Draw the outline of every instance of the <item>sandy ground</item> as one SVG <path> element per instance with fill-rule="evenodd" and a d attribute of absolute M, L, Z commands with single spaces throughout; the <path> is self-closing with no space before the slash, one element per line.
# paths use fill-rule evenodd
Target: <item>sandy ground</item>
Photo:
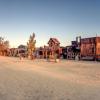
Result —
<path fill-rule="evenodd" d="M 38 60 L 32 61 L 25 59 L 21 61 L 17 58 L 4 57 L 0 57 L 0 100 L 100 100 L 100 62 L 93 62 L 77 61 L 73 61 L 63 60 L 58 63 L 50 62 L 45 61 L 47 60 Z"/>

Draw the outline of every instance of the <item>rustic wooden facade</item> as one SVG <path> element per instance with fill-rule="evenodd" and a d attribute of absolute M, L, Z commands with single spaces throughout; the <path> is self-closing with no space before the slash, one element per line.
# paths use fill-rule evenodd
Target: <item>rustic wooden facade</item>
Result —
<path fill-rule="evenodd" d="M 10 48 L 8 54 L 9 52 L 9 56 L 17 57 L 18 55 L 18 48 Z"/>
<path fill-rule="evenodd" d="M 60 47 L 60 41 L 59 43 L 58 39 L 54 38 L 50 38 L 50 40 L 48 42 L 49 47 L 50 51 L 51 58 L 52 58 L 56 55 L 54 54 L 57 54 L 57 58 L 59 58 L 61 53 L 62 53 L 62 51 Z"/>
<path fill-rule="evenodd" d="M 81 59 L 95 60 L 100 60 L 100 37 L 90 37 L 92 38 L 87 38 L 81 39 Z"/>
<path fill-rule="evenodd" d="M 7 52 L 7 54 L 8 56 L 19 57 L 20 54 L 24 54 L 22 55 L 26 57 L 27 55 L 27 47 L 23 45 L 19 45 L 18 48 L 9 48 Z"/>
<path fill-rule="evenodd" d="M 50 58 L 48 57 L 53 58 L 54 58 L 55 54 L 59 55 L 58 56 L 58 58 L 59 58 L 62 51 L 62 49 L 60 47 L 60 42 L 55 38 L 50 38 L 48 42 L 48 46 L 41 47 L 37 49 L 38 58 Z"/>
<path fill-rule="evenodd" d="M 5 50 L 0 50 L 0 56 L 9 56 L 9 49 L 3 49 Z"/>
<path fill-rule="evenodd" d="M 18 48 L 18 56 L 20 56 L 27 57 L 28 55 L 28 53 L 27 46 L 23 45 L 19 45 Z"/>

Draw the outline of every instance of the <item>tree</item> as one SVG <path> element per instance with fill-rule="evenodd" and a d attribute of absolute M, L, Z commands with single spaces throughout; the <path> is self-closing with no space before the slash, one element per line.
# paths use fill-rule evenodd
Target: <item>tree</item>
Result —
<path fill-rule="evenodd" d="M 7 49 L 9 48 L 9 41 L 4 41 L 4 48 Z"/>
<path fill-rule="evenodd" d="M 6 55 L 5 52 L 6 54 L 9 47 L 9 41 L 6 40 L 6 42 L 3 37 L 0 37 L 0 55 Z"/>
<path fill-rule="evenodd" d="M 28 57 L 31 59 L 33 59 L 33 54 L 35 51 L 35 46 L 36 42 L 35 37 L 35 33 L 31 34 L 33 35 L 30 35 L 29 41 L 27 42 L 28 50 Z"/>

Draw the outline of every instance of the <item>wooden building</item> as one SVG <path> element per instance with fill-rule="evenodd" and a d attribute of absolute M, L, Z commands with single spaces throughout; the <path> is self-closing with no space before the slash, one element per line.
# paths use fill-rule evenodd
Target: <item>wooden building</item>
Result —
<path fill-rule="evenodd" d="M 81 39 L 81 59 L 90 60 L 100 60 L 100 37 L 92 37 L 90 38 L 85 38 Z"/>
<path fill-rule="evenodd" d="M 0 56 L 9 56 L 9 49 L 3 49 L 5 50 L 0 50 Z"/>
<path fill-rule="evenodd" d="M 44 55 L 44 47 L 40 47 L 36 49 L 36 54 L 37 56 L 36 57 L 41 59 L 45 58 Z"/>
<path fill-rule="evenodd" d="M 54 58 L 54 57 L 56 53 L 59 58 L 62 51 L 61 47 L 60 46 L 60 42 L 55 38 L 50 38 L 48 42 L 48 46 L 41 47 L 37 49 L 37 52 L 38 58 L 46 58 L 51 57 L 49 58 Z"/>
<path fill-rule="evenodd" d="M 21 55 L 24 57 L 27 57 L 28 55 L 28 51 L 27 46 L 21 44 L 21 45 L 18 46 L 18 56 Z"/>
<path fill-rule="evenodd" d="M 61 52 L 62 54 L 62 49 L 60 47 L 60 41 L 59 43 L 58 39 L 54 38 L 50 38 L 50 40 L 48 42 L 50 53 L 52 59 L 55 55 L 56 53 L 58 57 L 59 59 Z"/>
<path fill-rule="evenodd" d="M 18 57 L 18 48 L 10 48 L 9 51 L 9 56 Z"/>

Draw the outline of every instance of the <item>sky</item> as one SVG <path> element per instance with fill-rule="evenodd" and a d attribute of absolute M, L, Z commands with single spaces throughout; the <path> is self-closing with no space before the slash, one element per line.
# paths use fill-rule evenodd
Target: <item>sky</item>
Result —
<path fill-rule="evenodd" d="M 10 46 L 12 47 L 16 47 L 21 44 L 26 44 L 29 38 L 30 34 L 31 34 L 34 32 L 36 36 L 36 45 L 37 47 L 45 45 L 47 45 L 48 40 L 52 37 L 57 38 L 60 42 L 62 47 L 63 46 L 70 45 L 71 41 L 74 40 L 75 40 L 76 36 L 82 36 L 82 38 L 86 37 L 97 36 L 95 35 L 100 36 L 100 0 L 0 0 L 0 36 L 1 36 L 10 41 Z"/>

